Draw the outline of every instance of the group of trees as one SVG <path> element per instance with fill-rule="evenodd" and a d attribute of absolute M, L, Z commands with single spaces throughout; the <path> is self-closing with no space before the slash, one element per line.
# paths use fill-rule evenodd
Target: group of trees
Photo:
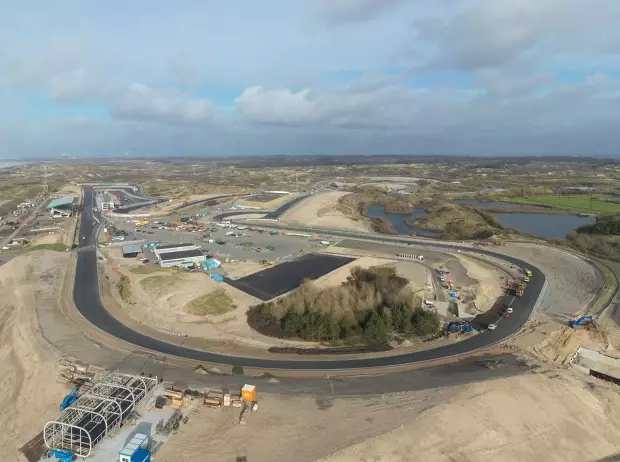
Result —
<path fill-rule="evenodd" d="M 248 322 L 253 328 L 267 335 L 286 337 L 295 337 L 312 341 L 341 342 L 372 345 L 386 342 L 393 333 L 408 335 L 427 336 L 436 333 L 441 325 L 437 313 L 419 308 L 414 309 L 411 294 L 403 297 L 401 293 L 408 281 L 397 276 L 392 272 L 379 272 L 354 268 L 350 277 L 341 287 L 328 289 L 322 293 L 314 294 L 307 284 L 298 289 L 302 294 L 292 294 L 277 303 L 267 303 L 252 307 L 248 313 Z M 333 299 L 347 300 L 353 303 L 347 310 L 328 309 L 320 302 Z M 324 292 L 338 292 L 340 297 L 325 297 Z M 277 316 L 283 305 L 287 307 L 283 315 Z"/>

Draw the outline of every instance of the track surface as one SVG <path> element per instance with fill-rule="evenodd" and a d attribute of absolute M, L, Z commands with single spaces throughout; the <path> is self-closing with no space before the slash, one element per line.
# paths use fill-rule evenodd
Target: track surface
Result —
<path fill-rule="evenodd" d="M 533 275 L 524 295 L 513 302 L 514 313 L 510 318 L 502 319 L 496 330 L 484 332 L 460 342 L 424 351 L 407 353 L 397 356 L 351 359 L 320 360 L 282 359 L 268 359 L 225 355 L 184 347 L 149 337 L 128 327 L 112 316 L 103 306 L 99 294 L 96 249 L 96 226 L 100 226 L 93 220 L 93 195 L 92 188 L 84 187 L 84 210 L 82 218 L 74 290 L 74 300 L 77 308 L 88 321 L 109 334 L 134 345 L 166 355 L 176 356 L 203 362 L 263 369 L 298 370 L 315 370 L 328 371 L 385 367 L 429 361 L 466 353 L 494 344 L 519 330 L 522 325 L 527 322 L 545 282 L 545 277 L 537 268 L 520 260 L 490 251 L 460 247 L 463 251 L 474 252 L 499 258 L 519 266 L 531 268 Z M 449 249 L 459 249 L 459 247 L 438 243 L 415 243 L 411 241 L 402 240 L 413 245 Z M 382 237 L 369 235 L 364 238 L 369 240 L 384 241 Z M 101 218 L 97 211 L 95 216 L 101 223 Z"/>
<path fill-rule="evenodd" d="M 272 268 L 267 269 L 236 280 L 225 278 L 226 282 L 232 286 L 237 288 L 264 301 L 274 298 L 296 288 L 306 279 L 316 279 L 354 260 L 353 258 L 311 253 L 290 262 L 282 263 Z"/>

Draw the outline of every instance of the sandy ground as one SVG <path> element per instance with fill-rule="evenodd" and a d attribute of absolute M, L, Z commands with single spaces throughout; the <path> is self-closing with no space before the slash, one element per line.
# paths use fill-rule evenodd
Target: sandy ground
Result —
<path fill-rule="evenodd" d="M 303 201 L 283 215 L 280 220 L 282 223 L 300 226 L 320 227 L 361 231 L 369 231 L 368 225 L 361 221 L 356 221 L 347 217 L 342 213 L 336 209 L 338 200 L 349 193 L 341 191 L 337 191 L 318 195 Z"/>
<path fill-rule="evenodd" d="M 468 305 L 472 312 L 484 312 L 491 308 L 499 296 L 503 293 L 502 286 L 507 275 L 506 271 L 500 269 L 488 263 L 459 254 L 452 255 L 438 252 L 425 259 L 424 264 L 418 262 L 405 260 L 390 260 L 395 266 L 399 274 L 409 280 L 412 290 L 427 289 L 420 294 L 425 298 L 430 299 L 447 300 L 448 291 L 439 287 L 433 287 L 431 273 L 435 274 L 435 269 L 442 268 L 451 271 L 449 277 Z M 358 255 L 362 258 L 379 258 L 384 254 L 371 250 L 364 250 L 343 248 L 336 246 L 329 247 L 328 253 L 351 256 Z"/>
<path fill-rule="evenodd" d="M 366 269 L 375 266 L 380 266 L 389 265 L 394 262 L 391 260 L 381 258 L 367 257 L 361 257 L 313 281 L 313 285 L 321 289 L 329 287 L 338 286 L 345 282 L 350 275 L 353 268 L 358 267 Z"/>
<path fill-rule="evenodd" d="M 616 417 L 620 411 L 620 397 L 615 386 L 564 372 L 515 377 L 480 383 L 468 386 L 443 403 L 412 417 L 410 422 L 391 432 L 355 445 L 320 461 L 325 462 L 358 462 L 362 461 L 403 462 L 412 460 L 433 462 L 472 461 L 594 461 L 620 452 L 620 421 Z"/>
<path fill-rule="evenodd" d="M 597 277 L 597 273 L 593 267 L 582 259 L 572 254 L 546 246 L 529 244 L 509 244 L 499 249 L 503 253 L 515 256 L 531 263 L 543 271 L 548 280 L 548 291 L 540 311 L 561 320 L 566 321 L 571 318 L 571 313 L 583 310 L 587 304 L 601 288 L 604 281 Z"/>
<path fill-rule="evenodd" d="M 620 409 L 620 397 L 615 386 L 572 371 L 545 370 L 541 372 L 482 382 L 450 388 L 434 389 L 377 396 L 358 397 L 258 395 L 259 411 L 250 414 L 246 427 L 238 425 L 239 410 L 216 411 L 199 407 L 182 428 L 156 455 L 161 462 L 180 462 L 198 460 L 206 453 L 215 460 L 232 461 L 243 455 L 251 462 L 307 462 L 317 460 L 324 462 L 394 462 L 425 461 L 432 462 L 543 461 L 594 461 L 620 453 L 620 421 L 616 417 Z"/>
<path fill-rule="evenodd" d="M 502 285 L 506 280 L 506 274 L 494 267 L 481 261 L 461 256 L 459 259 L 460 264 L 465 268 L 468 276 L 476 281 L 472 284 L 462 288 L 460 292 L 461 298 L 465 300 L 472 298 L 471 302 L 466 302 L 466 311 L 470 313 L 482 313 L 487 311 L 492 308 L 496 301 L 503 293 Z"/>
<path fill-rule="evenodd" d="M 58 370 L 56 349 L 51 348 L 40 332 L 35 311 L 35 307 L 55 302 L 64 268 L 70 258 L 68 254 L 53 252 L 37 252 L 16 258 L 0 267 L 0 368 L 2 375 L 0 382 L 0 446 L 3 450 L 0 460 L 26 460 L 16 452 L 24 444 L 40 432 L 46 421 L 57 415 L 59 402 L 70 389 L 56 382 Z"/>
<path fill-rule="evenodd" d="M 114 286 L 120 279 L 120 274 L 130 279 L 131 287 L 131 298 L 126 301 L 122 300 L 117 290 L 113 287 L 111 291 L 117 304 L 123 308 L 121 312 L 138 322 L 162 331 L 169 331 L 193 337 L 221 342 L 233 342 L 244 345 L 265 349 L 275 346 L 296 345 L 307 345 L 307 343 L 283 340 L 264 336 L 250 328 L 246 319 L 246 312 L 249 307 L 261 303 L 260 300 L 227 284 L 218 283 L 203 272 L 189 272 L 173 269 L 160 269 L 148 274 L 134 274 L 129 269 L 142 266 L 137 260 L 122 258 L 120 249 L 114 248 L 106 251 L 105 255 L 108 260 L 106 267 L 106 274 L 110 283 Z M 189 314 L 186 310 L 186 305 L 191 301 L 218 289 L 224 289 L 236 307 L 234 310 L 217 316 L 200 316 Z M 140 282 L 149 278 L 155 278 L 150 281 L 157 281 L 160 277 L 162 283 L 150 286 Z"/>

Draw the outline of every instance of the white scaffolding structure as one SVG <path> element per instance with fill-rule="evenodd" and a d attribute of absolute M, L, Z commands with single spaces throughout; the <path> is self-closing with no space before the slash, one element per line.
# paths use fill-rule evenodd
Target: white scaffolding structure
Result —
<path fill-rule="evenodd" d="M 48 422 L 44 428 L 43 435 L 46 446 L 51 449 L 70 451 L 82 458 L 87 458 L 95 447 L 111 432 L 119 427 L 124 420 L 132 413 L 137 406 L 149 396 L 157 385 L 157 378 L 139 376 L 114 372 L 106 376 L 64 411 L 57 420 Z"/>

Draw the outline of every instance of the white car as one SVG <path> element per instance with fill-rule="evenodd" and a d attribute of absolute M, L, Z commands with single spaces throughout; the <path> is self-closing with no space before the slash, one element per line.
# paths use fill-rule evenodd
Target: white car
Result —
<path fill-rule="evenodd" d="M 512 307 L 508 307 L 505 312 L 511 314 L 513 313 L 513 309 Z"/>
<path fill-rule="evenodd" d="M 488 325 L 487 329 L 491 331 L 495 330 L 497 328 L 497 324 L 493 323 Z"/>

